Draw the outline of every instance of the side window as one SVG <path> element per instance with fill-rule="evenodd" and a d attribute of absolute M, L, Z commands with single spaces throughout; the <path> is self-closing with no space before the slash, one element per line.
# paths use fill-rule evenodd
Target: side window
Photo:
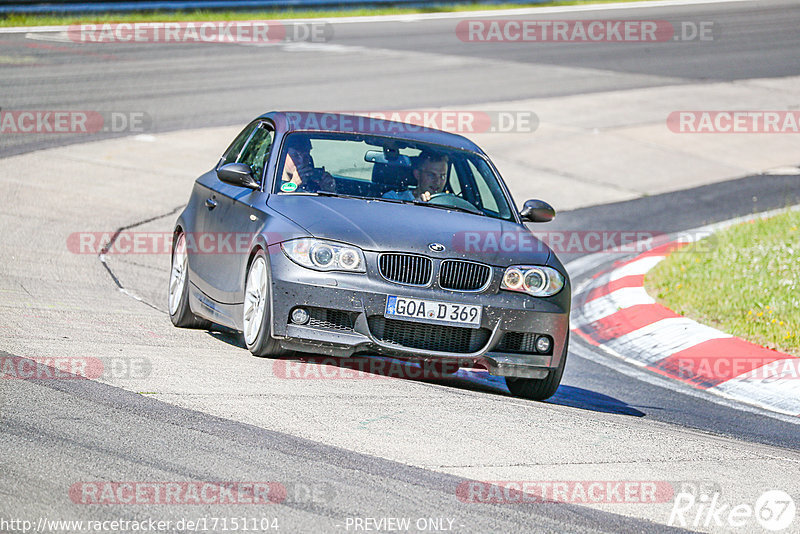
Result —
<path fill-rule="evenodd" d="M 309 154 L 315 167 L 320 168 L 325 167 L 325 170 L 335 176 L 365 181 L 370 181 L 372 177 L 373 162 L 368 160 L 365 155 L 371 147 L 362 142 L 347 141 L 324 139 L 313 139 Z"/>
<path fill-rule="evenodd" d="M 513 220 L 513 215 L 510 207 L 503 190 L 494 173 L 487 162 L 480 158 L 470 158 L 470 168 L 474 175 L 475 182 L 480 195 L 483 208 L 498 215 L 501 218 L 508 220 Z"/>
<path fill-rule="evenodd" d="M 233 142 L 223 155 L 220 166 L 225 164 L 237 162 L 237 159 L 243 147 L 254 131 L 258 126 L 258 124 L 250 124 L 240 132 Z"/>
<path fill-rule="evenodd" d="M 266 123 L 261 123 L 253 134 L 241 153 L 237 161 L 249 165 L 256 181 L 261 182 L 263 175 L 265 163 L 266 163 L 271 149 L 274 137 L 274 132 Z"/>
<path fill-rule="evenodd" d="M 469 166 L 475 178 L 476 185 L 484 208 L 489 210 L 495 213 L 499 212 L 497 201 L 493 191 L 492 192 L 478 169 L 474 165 L 470 160 L 469 162 Z"/>
<path fill-rule="evenodd" d="M 462 190 L 461 181 L 456 167 L 453 163 L 449 163 L 449 173 L 450 175 L 448 184 L 445 188 L 445 192 L 449 190 L 452 194 L 457 195 L 462 195 Z"/>

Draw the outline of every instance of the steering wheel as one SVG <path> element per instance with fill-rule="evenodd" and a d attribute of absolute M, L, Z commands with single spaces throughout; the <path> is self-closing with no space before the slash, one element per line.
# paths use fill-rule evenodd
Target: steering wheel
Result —
<path fill-rule="evenodd" d="M 462 198 L 463 198 L 463 189 L 457 193 L 454 193 L 450 185 L 448 183 L 445 188 L 442 192 L 444 193 L 448 193 L 452 194 L 457 197 Z"/>
<path fill-rule="evenodd" d="M 441 206 L 459 208 L 467 210 L 477 214 L 482 214 L 481 210 L 469 202 L 451 193 L 440 192 L 432 195 L 428 201 L 428 203 Z"/>

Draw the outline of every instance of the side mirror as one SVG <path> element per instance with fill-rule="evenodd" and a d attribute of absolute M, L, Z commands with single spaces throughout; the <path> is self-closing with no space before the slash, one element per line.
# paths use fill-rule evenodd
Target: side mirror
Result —
<path fill-rule="evenodd" d="M 257 189 L 260 187 L 252 175 L 251 167 L 243 163 L 228 163 L 217 169 L 216 173 L 219 179 L 223 182 L 238 186 L 245 187 L 252 189 Z"/>
<path fill-rule="evenodd" d="M 555 209 L 545 201 L 533 199 L 525 202 L 520 213 L 521 218 L 525 221 L 540 223 L 551 221 L 555 216 Z"/>

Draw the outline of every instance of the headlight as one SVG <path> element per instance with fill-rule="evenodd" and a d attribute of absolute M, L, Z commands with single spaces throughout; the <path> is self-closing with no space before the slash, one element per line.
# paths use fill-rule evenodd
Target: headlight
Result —
<path fill-rule="evenodd" d="M 330 271 L 335 270 L 353 272 L 366 272 L 364 254 L 359 248 L 328 241 L 310 238 L 302 238 L 281 243 L 281 247 L 288 258 L 302 266 L 312 269 L 324 271 Z"/>
<path fill-rule="evenodd" d="M 565 279 L 563 275 L 553 268 L 541 266 L 511 266 L 506 269 L 501 284 L 501 289 L 522 292 L 538 297 L 548 297 L 556 294 L 564 287 Z"/>
<path fill-rule="evenodd" d="M 501 287 L 505 289 L 518 290 L 522 287 L 523 279 L 524 275 L 520 270 L 514 267 L 512 267 L 507 269 L 504 275 Z"/>

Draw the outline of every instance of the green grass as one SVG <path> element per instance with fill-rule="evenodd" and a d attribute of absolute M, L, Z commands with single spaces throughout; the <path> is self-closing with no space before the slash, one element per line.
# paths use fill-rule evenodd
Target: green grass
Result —
<path fill-rule="evenodd" d="M 650 295 L 669 308 L 681 314 L 734 335 L 761 345 L 795 355 L 800 357 L 800 211 L 794 210 L 766 219 L 737 225 L 671 254 L 646 275 L 645 286 Z"/>
<path fill-rule="evenodd" d="M 66 25 L 84 23 L 121 22 L 159 22 L 245 20 L 264 20 L 306 18 L 324 18 L 350 16 L 366 16 L 469 11 L 480 10 L 495 10 L 536 7 L 632 2 L 642 0 L 565 0 L 543 3 L 469 3 L 450 5 L 411 7 L 390 7 L 327 9 L 292 9 L 245 11 L 225 11 L 197 10 L 181 12 L 146 12 L 69 15 L 12 14 L 0 16 L 0 27 Z"/>

